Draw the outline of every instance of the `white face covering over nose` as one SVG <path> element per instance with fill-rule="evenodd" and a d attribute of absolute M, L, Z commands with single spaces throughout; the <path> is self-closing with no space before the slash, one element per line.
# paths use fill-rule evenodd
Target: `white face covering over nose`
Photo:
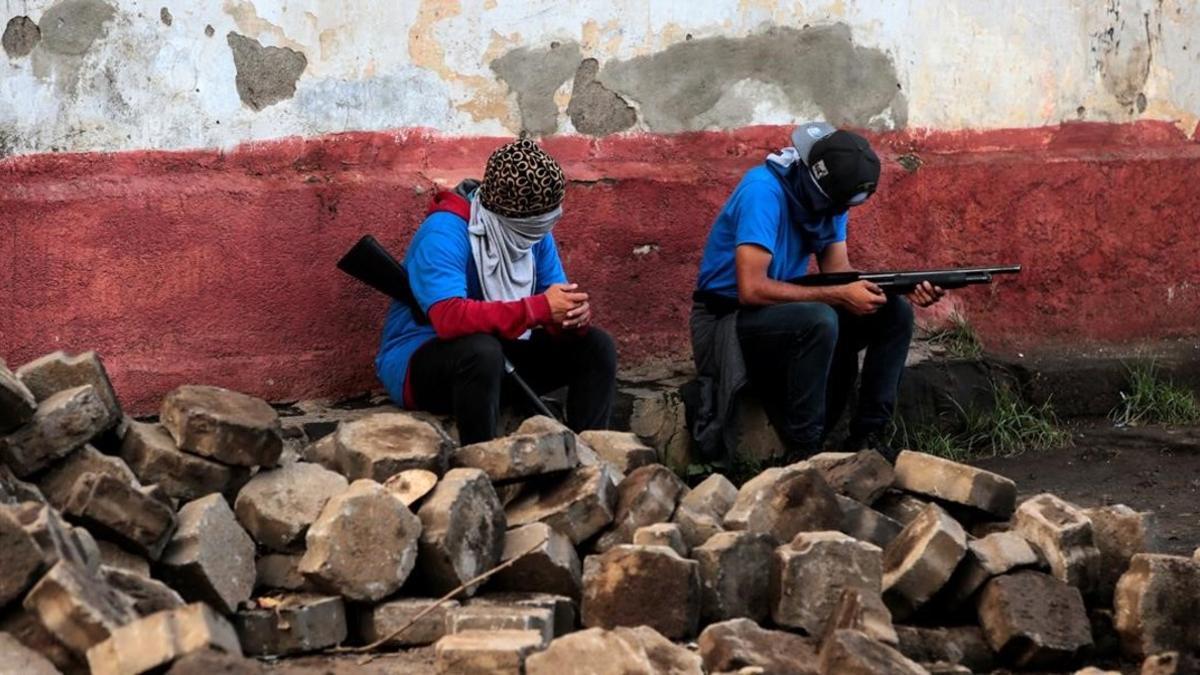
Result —
<path fill-rule="evenodd" d="M 508 301 L 524 299 L 533 295 L 535 284 L 535 260 L 531 249 L 549 234 L 562 215 L 562 206 L 544 214 L 522 218 L 505 217 L 490 211 L 481 204 L 478 190 L 471 199 L 471 210 L 468 230 L 473 258 L 477 269 L 484 301 Z"/>

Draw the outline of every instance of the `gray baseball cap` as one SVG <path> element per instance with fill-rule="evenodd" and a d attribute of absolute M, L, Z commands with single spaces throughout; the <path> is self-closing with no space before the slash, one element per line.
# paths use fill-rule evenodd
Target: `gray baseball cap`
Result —
<path fill-rule="evenodd" d="M 809 122 L 796 127 L 791 136 L 792 145 L 796 148 L 801 159 L 808 167 L 810 154 L 813 146 L 822 139 L 834 133 L 838 129 L 825 122 Z"/>

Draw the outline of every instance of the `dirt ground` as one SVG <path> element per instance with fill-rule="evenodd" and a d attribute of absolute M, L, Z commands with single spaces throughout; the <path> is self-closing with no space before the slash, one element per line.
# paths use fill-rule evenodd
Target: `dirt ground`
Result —
<path fill-rule="evenodd" d="M 1081 422 L 1075 428 L 1073 447 L 1054 451 L 1028 452 L 1015 457 L 992 458 L 973 463 L 1016 480 L 1021 499 L 1043 492 L 1052 492 L 1083 507 L 1123 503 L 1135 509 L 1154 512 L 1158 540 L 1155 545 L 1159 552 L 1190 555 L 1200 546 L 1200 427 L 1188 428 L 1143 427 L 1116 429 L 1105 421 Z"/>

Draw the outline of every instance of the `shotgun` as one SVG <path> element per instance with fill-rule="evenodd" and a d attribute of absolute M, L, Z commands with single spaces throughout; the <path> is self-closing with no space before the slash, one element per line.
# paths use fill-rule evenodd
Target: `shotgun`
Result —
<path fill-rule="evenodd" d="M 843 272 L 806 275 L 790 282 L 804 286 L 830 286 L 847 284 L 862 280 L 870 281 L 881 287 L 885 293 L 902 295 L 910 293 L 921 283 L 926 282 L 944 289 L 956 289 L 970 285 L 991 283 L 994 275 L 1005 274 L 1018 274 L 1021 270 L 1021 265 L 1004 265 L 1002 266 L 913 271 L 853 272 Z"/>

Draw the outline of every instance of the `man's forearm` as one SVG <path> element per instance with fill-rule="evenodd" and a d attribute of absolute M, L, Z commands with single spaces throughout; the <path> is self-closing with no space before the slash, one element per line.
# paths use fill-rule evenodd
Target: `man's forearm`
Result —
<path fill-rule="evenodd" d="M 768 305 L 795 302 L 816 302 L 834 305 L 841 304 L 843 286 L 809 287 L 765 278 L 749 284 L 739 283 L 739 301 L 745 305 Z"/>

